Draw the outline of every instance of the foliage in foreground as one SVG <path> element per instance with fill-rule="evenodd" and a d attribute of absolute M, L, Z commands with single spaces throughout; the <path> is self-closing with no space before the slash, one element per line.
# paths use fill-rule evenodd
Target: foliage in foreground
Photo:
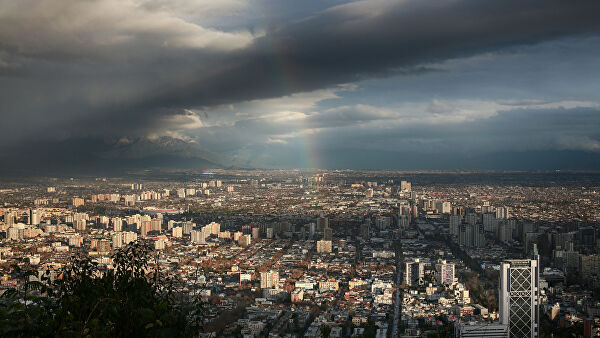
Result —
<path fill-rule="evenodd" d="M 159 337 L 190 336 L 199 329 L 199 312 L 194 309 L 195 302 L 183 306 L 176 304 L 174 283 L 160 274 L 157 268 L 150 270 L 148 264 L 151 254 L 150 248 L 142 243 L 134 243 L 118 251 L 113 255 L 114 269 L 102 271 L 88 258 L 74 258 L 71 264 L 63 270 L 62 278 L 51 281 L 47 274 L 29 281 L 19 288 L 7 290 L 0 297 L 0 337 L 46 337 L 50 336 L 71 337 L 141 337 L 146 336 Z M 21 272 L 15 265 L 14 270 L 28 281 L 32 275 L 38 277 L 36 271 Z"/>

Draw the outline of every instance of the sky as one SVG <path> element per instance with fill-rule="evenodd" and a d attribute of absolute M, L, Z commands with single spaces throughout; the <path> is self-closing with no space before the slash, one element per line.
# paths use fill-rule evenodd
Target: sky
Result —
<path fill-rule="evenodd" d="M 561 169 L 600 169 L 600 1 L 583 1 L 379 0 L 357 1 L 318 0 L 204 0 L 194 1 L 172 0 L 0 0 L 0 170 L 55 170 L 139 166 L 206 166 L 272 168 L 428 169 L 542 170 Z"/>

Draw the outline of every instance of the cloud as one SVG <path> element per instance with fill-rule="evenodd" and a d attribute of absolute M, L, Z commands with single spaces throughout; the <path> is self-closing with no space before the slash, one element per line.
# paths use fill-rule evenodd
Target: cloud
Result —
<path fill-rule="evenodd" d="M 249 3 L 239 0 L 222 0 L 218 1 L 208 0 L 196 0 L 192 1 L 180 0 L 135 0 L 136 5 L 149 11 L 157 11 L 166 12 L 174 16 L 189 19 L 196 21 L 208 21 L 212 19 L 243 15 L 242 14 L 248 7 Z"/>
<path fill-rule="evenodd" d="M 600 152 L 600 140 L 590 138 L 589 136 L 580 136 L 566 135 L 562 135 L 557 138 L 557 142 L 559 149 L 564 150 L 582 150 L 587 151 Z"/>
<path fill-rule="evenodd" d="M 175 16 L 161 8 L 151 10 L 129 0 L 117 0 L 81 1 L 71 0 L 49 1 L 25 1 L 3 1 L 0 5 L 0 38 L 2 49 L 14 54 L 28 57 L 70 61 L 76 60 L 97 62 L 101 59 L 118 60 L 144 59 L 165 56 L 179 49 L 207 49 L 219 51 L 227 51 L 246 47 L 252 42 L 253 36 L 248 32 L 224 32 L 203 27 Z"/>
<path fill-rule="evenodd" d="M 600 8 L 598 1 L 565 2 L 556 0 L 484 2 L 476 0 L 461 0 L 448 2 L 408 1 L 360 1 L 342 4 L 315 12 L 273 23 L 282 17 L 265 18 L 270 24 L 266 26 L 243 17 L 237 25 L 234 21 L 249 11 L 248 4 L 240 1 L 212 2 L 119 1 L 113 0 L 85 1 L 6 1 L 0 1 L 0 59 L 3 65 L 20 65 L 9 70 L 0 65 L 0 110 L 3 116 L 4 133 L 0 136 L 0 147 L 9 148 L 29 140 L 67 139 L 161 135 L 191 137 L 188 131 L 200 129 L 208 133 L 242 125 L 255 128 L 232 136 L 224 144 L 231 149 L 244 138 L 261 145 L 268 141 L 267 126 L 279 126 L 278 134 L 304 133 L 335 126 L 350 127 L 379 126 L 385 130 L 397 123 L 411 125 L 426 118 L 428 123 L 461 123 L 494 116 L 500 107 L 442 106 L 449 103 L 442 99 L 383 108 L 379 105 L 345 102 L 336 107 L 315 108 L 340 98 L 340 85 L 397 74 L 400 68 L 404 76 L 424 76 L 422 69 L 440 63 L 520 45 L 533 44 L 565 37 L 597 35 L 600 27 L 596 14 Z M 228 22 L 222 25 L 213 24 L 222 15 Z M 302 131 L 297 130 L 301 119 L 304 124 Z M 267 111 L 287 113 L 274 116 Z M 222 116 L 203 116 L 211 112 Z"/>

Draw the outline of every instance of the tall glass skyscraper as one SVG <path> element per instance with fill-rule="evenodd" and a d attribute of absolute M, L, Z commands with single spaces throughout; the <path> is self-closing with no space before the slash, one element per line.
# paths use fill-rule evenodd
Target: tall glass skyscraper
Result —
<path fill-rule="evenodd" d="M 517 260 L 508 260 L 501 263 L 500 273 L 499 300 L 500 319 L 502 324 L 508 325 L 510 338 L 530 338 L 539 337 L 539 260 L 537 255 L 537 251 L 534 247 L 534 252 L 533 259 Z"/>

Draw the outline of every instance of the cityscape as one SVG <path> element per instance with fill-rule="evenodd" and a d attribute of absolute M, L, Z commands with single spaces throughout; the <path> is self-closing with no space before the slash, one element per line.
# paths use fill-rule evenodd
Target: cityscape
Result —
<path fill-rule="evenodd" d="M 0 337 L 381 338 L 421 337 L 438 338 L 600 338 L 600 0 L 0 0 Z"/>
<path fill-rule="evenodd" d="M 146 244 L 154 253 L 150 267 L 179 278 L 179 294 L 186 299 L 200 299 L 205 306 L 197 336 L 290 337 L 424 337 L 526 337 L 549 336 L 550 331 L 561 335 L 595 336 L 600 330 L 598 227 L 600 220 L 600 175 L 581 173 L 456 172 L 452 173 L 334 170 L 213 170 L 135 174 L 130 178 L 50 178 L 3 184 L 0 193 L 2 201 L 1 287 L 6 290 L 47 275 L 51 280 L 59 278 L 74 256 L 88 257 L 102 271 L 114 269 L 113 253 L 137 241 Z M 20 271 L 36 271 L 23 280 Z M 531 183 L 552 181 L 552 185 Z"/>

